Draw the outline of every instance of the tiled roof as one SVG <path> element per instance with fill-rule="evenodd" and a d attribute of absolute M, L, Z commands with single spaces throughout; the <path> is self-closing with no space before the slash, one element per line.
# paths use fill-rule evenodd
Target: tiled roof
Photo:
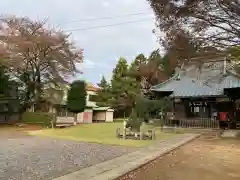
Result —
<path fill-rule="evenodd" d="M 88 91 L 92 91 L 96 92 L 100 89 L 96 87 L 92 84 L 90 83 L 89 83 L 87 83 L 86 86 L 86 90 Z"/>
<path fill-rule="evenodd" d="M 224 89 L 227 88 L 231 88 L 240 87 L 240 78 L 239 78 L 230 72 L 229 72 L 225 75 L 218 74 L 213 76 L 212 72 L 210 72 L 209 80 L 203 79 L 198 79 L 185 76 L 181 76 L 179 80 L 178 81 L 177 75 L 173 77 L 173 78 L 166 82 L 158 85 L 152 88 L 152 91 L 161 92 L 172 92 L 171 96 L 174 97 L 191 97 L 214 96 L 223 95 L 224 93 Z M 207 78 L 206 74 L 205 75 Z"/>

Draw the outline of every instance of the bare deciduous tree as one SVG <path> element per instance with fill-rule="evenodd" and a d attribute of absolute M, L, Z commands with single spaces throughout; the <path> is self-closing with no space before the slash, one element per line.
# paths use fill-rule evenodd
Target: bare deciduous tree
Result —
<path fill-rule="evenodd" d="M 69 35 L 64 34 L 62 31 L 47 28 L 46 21 L 38 22 L 40 21 L 33 21 L 28 18 L 6 17 L 0 18 L 0 44 L 3 48 L 2 56 L 6 56 L 5 61 L 7 61 L 8 66 L 16 76 L 22 81 L 26 88 L 26 101 L 28 104 L 30 100 L 30 96 L 34 99 L 34 103 L 38 106 L 40 104 L 42 92 L 45 86 L 51 83 L 56 85 L 64 82 L 66 76 L 72 75 L 77 72 L 76 63 L 82 63 L 83 56 L 82 53 L 82 49 L 77 49 L 69 40 Z"/>

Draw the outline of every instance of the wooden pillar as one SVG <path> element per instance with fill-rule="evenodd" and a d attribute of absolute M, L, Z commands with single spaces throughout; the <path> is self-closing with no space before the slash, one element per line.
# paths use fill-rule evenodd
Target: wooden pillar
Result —
<path fill-rule="evenodd" d="M 174 114 L 175 111 L 175 98 L 172 98 L 172 100 L 171 109 Z"/>
<path fill-rule="evenodd" d="M 173 122 L 173 120 L 174 122 L 176 118 L 175 107 L 175 98 L 173 98 L 172 101 L 172 116 L 171 120 L 172 122 L 170 124 L 172 125 Z"/>

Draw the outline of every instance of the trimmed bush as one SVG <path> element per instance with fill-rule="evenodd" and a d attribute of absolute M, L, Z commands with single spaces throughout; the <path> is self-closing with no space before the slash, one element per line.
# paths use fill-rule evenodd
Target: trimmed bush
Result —
<path fill-rule="evenodd" d="M 36 124 L 44 126 L 51 127 L 52 123 L 53 120 L 53 122 L 55 127 L 56 117 L 55 119 L 55 114 L 51 113 L 39 112 L 25 112 L 22 116 L 22 122 L 28 124 Z"/>

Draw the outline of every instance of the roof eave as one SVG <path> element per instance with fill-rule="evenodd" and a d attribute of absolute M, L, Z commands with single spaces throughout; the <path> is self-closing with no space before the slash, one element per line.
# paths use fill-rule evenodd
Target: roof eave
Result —
<path fill-rule="evenodd" d="M 176 73 L 174 76 L 163 82 L 159 84 L 152 86 L 150 90 L 153 91 L 154 91 L 160 87 L 158 86 L 161 86 L 165 84 L 170 82 L 171 81 L 176 79 L 179 75 L 179 73 Z"/>

